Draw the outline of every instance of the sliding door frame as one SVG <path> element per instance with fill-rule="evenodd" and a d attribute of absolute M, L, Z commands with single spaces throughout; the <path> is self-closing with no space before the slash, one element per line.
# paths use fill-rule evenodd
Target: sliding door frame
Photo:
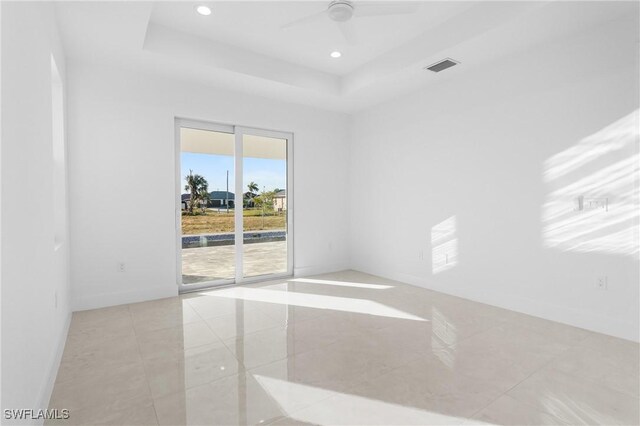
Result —
<path fill-rule="evenodd" d="M 180 293 L 200 290 L 206 288 L 248 283 L 293 276 L 294 266 L 294 229 L 293 170 L 293 133 L 269 130 L 243 126 L 233 125 L 176 117 L 174 122 L 175 134 L 175 209 L 176 263 L 177 269 L 176 278 Z M 182 215 L 181 196 L 182 192 L 180 128 L 188 128 L 234 134 L 234 174 L 235 178 L 234 191 L 235 195 L 243 194 L 243 135 L 249 135 L 260 136 L 286 140 L 287 148 L 286 168 L 287 180 L 286 244 L 287 248 L 287 271 L 283 273 L 245 277 L 243 267 L 244 235 L 243 208 L 237 209 L 238 203 L 236 198 L 234 210 L 235 278 L 215 280 L 191 284 L 184 284 L 182 278 Z"/>
<path fill-rule="evenodd" d="M 250 135 L 286 140 L 287 156 L 286 160 L 287 186 L 286 191 L 287 201 L 286 220 L 287 264 L 287 271 L 279 274 L 269 274 L 247 277 L 244 276 L 243 260 L 244 250 L 244 243 L 242 243 L 241 250 L 236 250 L 236 283 L 241 284 L 283 277 L 292 276 L 294 268 L 293 243 L 294 228 L 293 171 L 293 134 L 289 132 L 282 132 L 242 126 L 235 126 L 236 158 L 236 190 L 243 194 L 243 135 Z M 244 232 L 243 225 L 243 211 L 235 209 L 236 235 L 236 241 L 243 241 Z"/>

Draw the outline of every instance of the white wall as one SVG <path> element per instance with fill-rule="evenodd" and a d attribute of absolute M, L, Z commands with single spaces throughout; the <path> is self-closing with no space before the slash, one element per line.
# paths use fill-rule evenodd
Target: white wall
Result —
<path fill-rule="evenodd" d="M 637 15 L 623 20 L 522 52 L 486 66 L 465 69 L 464 58 L 461 66 L 434 76 L 434 84 L 427 89 L 355 114 L 351 149 L 351 261 L 354 268 L 467 298 L 638 341 L 639 292 L 637 224 L 638 152 L 638 86 Z M 457 240 L 457 260 L 452 252 L 449 265 L 433 268 L 431 234 L 432 228 L 454 215 L 456 224 L 455 235 L 445 235 L 444 240 Z M 572 213 L 574 196 L 609 197 L 609 213 Z M 594 283 L 599 275 L 608 276 L 608 291 L 597 290 Z M 585 154 L 578 165 L 570 162 Z M 622 173 L 609 182 L 615 170 Z M 626 121 L 607 127 L 627 116 Z"/>
<path fill-rule="evenodd" d="M 2 408 L 46 408 L 59 362 L 70 317 L 68 263 L 68 241 L 65 221 L 61 222 L 60 247 L 54 248 L 54 222 L 52 124 L 51 57 L 53 53 L 64 84 L 65 63 L 55 22 L 52 4 L 4 2 L 2 6 L 2 154 L 2 391 Z"/>
<path fill-rule="evenodd" d="M 297 274 L 343 269 L 348 266 L 347 193 L 344 189 L 348 178 L 347 116 L 235 93 L 122 69 L 71 62 L 68 68 L 70 211 L 72 245 L 71 262 L 74 310 L 177 295 L 175 221 L 175 159 L 174 120 L 176 116 L 290 132 L 294 132 L 295 266 Z M 125 262 L 125 272 L 118 272 L 117 262 Z"/>

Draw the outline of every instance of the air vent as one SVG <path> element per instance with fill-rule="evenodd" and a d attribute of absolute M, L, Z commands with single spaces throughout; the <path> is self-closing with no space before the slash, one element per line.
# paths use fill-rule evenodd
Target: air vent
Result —
<path fill-rule="evenodd" d="M 460 63 L 449 58 L 447 58 L 424 68 L 426 69 L 437 73 L 454 66 Z"/>

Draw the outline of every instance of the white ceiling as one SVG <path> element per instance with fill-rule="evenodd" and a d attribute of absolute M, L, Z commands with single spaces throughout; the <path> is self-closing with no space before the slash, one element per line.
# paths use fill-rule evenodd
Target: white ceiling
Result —
<path fill-rule="evenodd" d="M 383 53 L 403 44 L 427 30 L 435 27 L 456 14 L 470 7 L 471 3 L 459 2 L 396 2 L 416 11 L 408 14 L 354 18 L 348 24 L 357 35 L 357 43 L 352 45 L 345 40 L 335 23 L 325 16 L 311 22 L 283 29 L 282 26 L 303 17 L 326 10 L 329 1 L 293 2 L 223 2 L 210 4 L 213 14 L 207 17 L 195 15 L 192 7 L 185 7 L 184 3 L 167 2 L 157 3 L 153 6 L 151 21 L 167 27 L 238 47 L 331 74 L 344 75 L 367 63 Z M 337 60 L 329 58 L 329 54 L 335 50 L 341 51 L 343 56 Z M 355 2 L 356 7 L 365 7 L 379 2 Z"/>
<path fill-rule="evenodd" d="M 310 23 L 282 29 L 282 25 L 325 9 L 329 2 L 304 1 L 294 2 L 205 2 L 212 10 L 212 15 L 206 17 L 195 13 L 195 2 L 56 2 L 57 15 L 66 52 L 71 59 L 132 68 L 142 72 L 157 73 L 210 85 L 338 111 L 351 112 L 371 106 L 399 95 L 453 78 L 463 78 L 476 68 L 496 59 L 638 11 L 636 2 L 569 2 L 547 1 L 525 2 L 395 2 L 391 4 L 408 4 L 414 10 L 412 14 L 354 18 L 348 24 L 357 35 L 357 43 L 347 43 L 335 23 L 324 17 Z M 422 67 L 447 57 L 459 60 L 461 64 L 440 74 L 425 72 Z M 382 3 L 355 0 L 355 8 Z M 336 60 L 328 55 L 333 50 L 340 50 L 344 55 Z"/>

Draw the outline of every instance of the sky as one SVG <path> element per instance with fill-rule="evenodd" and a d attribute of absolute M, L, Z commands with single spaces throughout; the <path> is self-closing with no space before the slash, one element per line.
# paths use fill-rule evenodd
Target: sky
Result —
<path fill-rule="evenodd" d="M 192 169 L 194 174 L 199 174 L 205 177 L 209 185 L 209 191 L 226 191 L 226 171 L 229 170 L 229 191 L 234 193 L 234 156 L 229 156 L 181 152 L 181 189 L 183 194 L 186 183 L 185 178 Z M 261 190 L 286 189 L 286 160 L 261 159 L 253 158 L 244 158 L 243 192 L 248 192 L 247 185 L 252 181 L 257 183 Z"/>

